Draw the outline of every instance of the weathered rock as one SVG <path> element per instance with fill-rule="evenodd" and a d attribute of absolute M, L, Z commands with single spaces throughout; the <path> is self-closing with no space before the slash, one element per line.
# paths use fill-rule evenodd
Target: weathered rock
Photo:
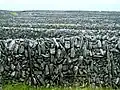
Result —
<path fill-rule="evenodd" d="M 120 71 L 119 66 L 119 50 L 119 40 L 115 38 L 118 38 L 116 37 L 112 37 L 109 40 L 110 37 L 104 38 L 106 37 L 97 36 L 97 35 L 92 37 L 88 35 L 82 36 L 82 34 L 79 38 L 79 36 L 63 38 L 63 36 L 61 41 L 61 38 L 50 38 L 46 39 L 46 38 L 38 40 L 33 40 L 33 41 L 28 39 L 24 40 L 24 39 L 19 40 L 19 39 L 11 41 L 13 40 L 7 40 L 3 42 L 5 43 L 0 42 L 0 73 L 2 73 L 3 77 L 4 78 L 10 80 L 8 79 L 14 78 L 13 81 L 25 81 L 35 85 L 45 85 L 49 84 L 51 85 L 60 83 L 61 84 L 69 83 L 73 81 L 80 81 L 81 77 L 85 83 L 91 83 L 99 86 L 100 84 L 103 85 L 108 85 L 111 83 L 118 86 L 120 85 L 119 74 Z"/>
<path fill-rule="evenodd" d="M 71 55 L 69 56 L 74 57 L 75 57 L 75 49 L 73 48 L 71 48 Z"/>
<path fill-rule="evenodd" d="M 70 48 L 70 39 L 68 37 L 65 41 L 65 48 L 68 49 Z"/>
<path fill-rule="evenodd" d="M 55 48 L 51 48 L 53 49 L 50 49 L 50 54 L 55 54 Z"/>

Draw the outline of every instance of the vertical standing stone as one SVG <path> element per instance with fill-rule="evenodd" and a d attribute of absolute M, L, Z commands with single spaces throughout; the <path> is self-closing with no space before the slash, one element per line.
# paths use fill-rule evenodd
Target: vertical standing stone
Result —
<path fill-rule="evenodd" d="M 70 57 L 75 57 L 75 48 L 73 48 L 75 47 L 71 48 L 71 53 Z"/>
<path fill-rule="evenodd" d="M 0 71 L 0 90 L 2 90 L 2 75 Z"/>
<path fill-rule="evenodd" d="M 3 67 L 1 63 L 1 59 L 0 62 L 0 90 L 2 90 L 2 77 Z"/>
<path fill-rule="evenodd" d="M 28 56 L 29 64 L 30 72 L 31 84 L 33 84 L 32 77 L 32 72 L 33 74 L 32 67 L 32 58 L 31 53 L 31 49 L 29 45 L 29 42 L 28 45 Z"/>
<path fill-rule="evenodd" d="M 111 70 L 111 60 L 109 48 L 109 45 L 107 43 L 107 56 L 108 68 L 109 77 L 109 81 L 110 85 L 112 84 L 111 77 L 112 79 Z"/>
<path fill-rule="evenodd" d="M 2 90 L 2 74 L 3 70 L 2 61 L 1 49 L 2 51 L 1 44 L 0 47 L 0 90 Z"/>

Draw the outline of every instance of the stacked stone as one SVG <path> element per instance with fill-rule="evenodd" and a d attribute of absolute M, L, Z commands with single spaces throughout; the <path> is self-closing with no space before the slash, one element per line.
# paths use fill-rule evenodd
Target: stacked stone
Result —
<path fill-rule="evenodd" d="M 25 82 L 29 84 L 41 86 L 42 85 L 46 86 L 49 85 L 70 85 L 77 82 L 78 84 L 83 86 L 86 85 L 90 84 L 100 86 L 111 86 L 118 87 L 120 84 L 120 71 L 119 66 L 120 68 L 119 61 L 120 57 L 119 53 L 120 47 L 120 41 L 119 37 L 107 35 L 102 36 L 98 35 L 90 35 L 84 34 L 86 35 L 72 36 L 74 37 L 46 38 L 41 38 L 36 40 L 24 39 L 13 39 L 1 40 L 0 45 L 0 58 L 3 67 L 0 68 L 2 77 L 5 81 L 10 80 L 8 81 L 17 82 L 15 81 L 21 82 Z"/>
<path fill-rule="evenodd" d="M 3 47 L 3 43 L 5 42 L 1 41 L 0 42 L 0 90 L 2 90 L 2 84 L 3 80 L 2 75 L 4 70 L 3 65 L 4 67 L 4 60 L 3 62 L 4 58 L 4 57 L 2 53 L 4 53 L 4 51 L 2 49 L 6 50 L 3 48 L 1 47 Z"/>

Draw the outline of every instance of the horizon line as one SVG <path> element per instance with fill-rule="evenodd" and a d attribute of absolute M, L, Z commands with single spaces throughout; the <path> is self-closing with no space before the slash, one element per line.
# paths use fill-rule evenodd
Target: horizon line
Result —
<path fill-rule="evenodd" d="M 72 12 L 77 11 L 77 12 L 82 11 L 87 11 L 100 12 L 120 12 L 120 11 L 116 10 L 110 10 L 112 11 L 108 10 L 61 10 L 57 9 L 59 10 L 55 9 L 50 9 L 52 10 L 47 9 L 43 9 L 37 10 L 39 9 L 35 9 L 31 10 L 33 9 L 20 10 L 12 10 L 4 9 L 0 9 L 0 11 L 74 11 Z"/>

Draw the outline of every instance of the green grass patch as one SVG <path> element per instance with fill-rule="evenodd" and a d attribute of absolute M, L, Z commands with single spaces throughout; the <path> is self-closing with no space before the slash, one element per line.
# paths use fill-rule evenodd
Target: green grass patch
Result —
<path fill-rule="evenodd" d="M 19 83 L 15 84 L 8 84 L 3 86 L 3 90 L 115 90 L 111 88 L 94 88 L 88 87 L 84 88 L 78 87 L 48 87 L 50 88 L 42 87 L 33 87 L 25 84 Z M 119 89 L 118 88 L 118 90 L 119 90 Z"/>
<path fill-rule="evenodd" d="M 18 16 L 18 13 L 14 12 L 10 12 L 11 15 L 14 16 Z"/>

